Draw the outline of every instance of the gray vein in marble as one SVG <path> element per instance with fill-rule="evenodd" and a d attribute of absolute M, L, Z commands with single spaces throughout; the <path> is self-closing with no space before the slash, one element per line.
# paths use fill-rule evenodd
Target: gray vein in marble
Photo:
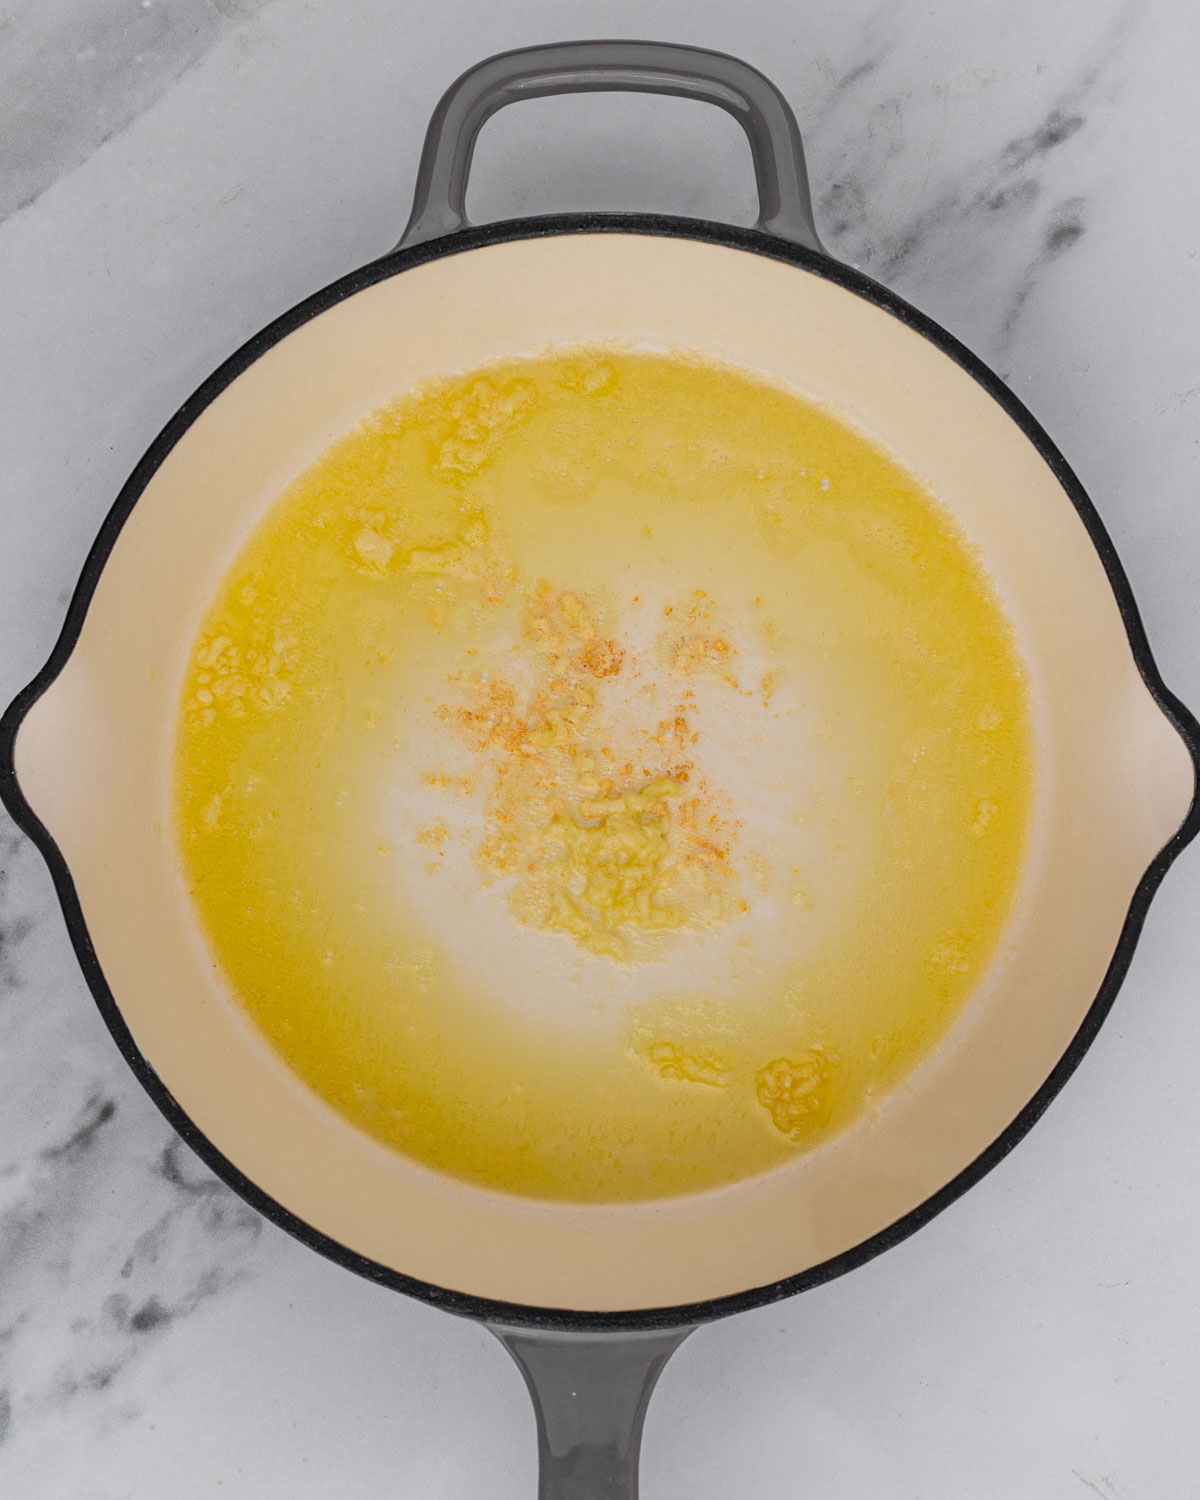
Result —
<path fill-rule="evenodd" d="M 11 865 L 24 841 L 22 837 L 4 813 L 0 811 L 0 1000 L 7 991 L 15 990 L 21 982 L 16 960 L 17 948 L 33 929 L 33 919 L 26 915 L 17 915 L 10 910 Z"/>
<path fill-rule="evenodd" d="M 943 190 L 936 201 L 915 214 L 909 222 L 884 240 L 879 268 L 884 279 L 895 277 L 934 234 L 942 232 L 950 221 L 968 219 L 983 213 L 994 221 L 996 215 L 1024 219 L 1043 196 L 1043 186 L 1038 174 L 1046 157 L 1073 138 L 1086 124 L 1086 115 L 1078 112 L 1097 81 L 1098 70 L 1092 68 L 1053 105 L 1035 128 L 1009 142 L 996 157 L 979 163 L 974 174 Z M 1082 207 L 1082 200 L 1076 200 L 1077 210 Z"/>
<path fill-rule="evenodd" d="M 117 1111 L 116 1100 L 99 1095 L 93 1095 L 85 1104 L 82 1116 L 65 1140 L 42 1150 L 42 1155 L 45 1160 L 52 1162 L 82 1154 L 91 1147 L 98 1132 L 113 1119 Z"/>
<path fill-rule="evenodd" d="M 1041 246 L 1023 272 L 1017 283 L 1000 329 L 1000 347 L 1006 351 L 1010 345 L 1019 320 L 1044 268 L 1071 248 L 1085 234 L 1084 213 L 1087 201 L 1080 196 L 1064 200 L 1055 206 L 1045 224 Z"/>
<path fill-rule="evenodd" d="M 888 18 L 888 8 L 886 4 L 870 18 L 861 29 L 861 43 L 857 59 L 834 77 L 829 91 L 816 109 L 803 111 L 803 128 L 806 140 L 816 137 L 829 117 L 835 110 L 848 102 L 858 86 L 877 74 L 891 49 L 888 42 L 879 40 L 876 35 L 881 18 Z"/>
<path fill-rule="evenodd" d="M 136 1149 L 144 1138 L 145 1120 L 135 1120 L 123 1131 L 117 1101 L 99 1093 L 88 1098 L 63 1139 L 44 1149 L 24 1171 L 23 1189 L 0 1219 L 0 1262 L 6 1272 L 0 1287 L 0 1355 L 4 1359 L 8 1425 L 13 1428 L 28 1413 L 62 1408 L 65 1403 L 106 1393 L 152 1340 L 246 1277 L 264 1224 L 259 1215 L 196 1163 L 178 1138 L 170 1137 L 149 1161 Z M 124 1200 L 137 1202 L 139 1222 L 146 1225 L 130 1240 L 118 1232 L 97 1243 L 96 1226 L 102 1203 L 118 1192 Z M 59 1305 L 59 1323 L 71 1336 L 63 1351 L 39 1349 L 33 1312 L 50 1298 Z M 121 1407 L 122 1420 L 133 1420 L 138 1410 Z"/>
<path fill-rule="evenodd" d="M 1091 1491 L 1102 1500 L 1121 1500 L 1117 1491 L 1111 1479 L 1106 1475 L 1101 1475 L 1097 1481 L 1093 1481 L 1084 1476 L 1079 1470 L 1073 1468 L 1071 1472 L 1085 1488 Z"/>
<path fill-rule="evenodd" d="M 905 151 L 903 130 L 909 90 L 903 85 L 883 94 L 848 134 L 851 144 L 843 170 L 818 196 L 818 222 L 836 249 L 888 285 L 920 284 L 937 276 L 941 255 L 968 262 L 1001 244 L 1005 261 L 1020 268 L 1007 274 L 1009 286 L 1003 301 L 992 312 L 985 356 L 1001 366 L 1007 361 L 1025 308 L 1045 269 L 1069 251 L 1086 232 L 1088 203 L 1084 194 L 1051 195 L 1046 182 L 1049 162 L 1084 135 L 1095 97 L 1138 13 L 1128 4 L 1119 11 L 1071 82 L 1062 88 L 1042 117 L 999 149 L 966 166 L 919 205 L 885 219 L 878 214 L 891 166 Z M 890 46 L 876 44 L 870 62 L 847 70 L 809 131 L 819 142 L 858 78 L 877 72 L 888 58 Z"/>
<path fill-rule="evenodd" d="M 1086 123 L 1086 117 L 1077 113 L 1065 114 L 1061 106 L 1056 105 L 1033 131 L 1010 142 L 1004 149 L 1001 159 L 1005 170 L 1014 170 L 1043 155 L 1066 142 Z M 1097 82 L 1098 70 L 1091 70 L 1075 91 L 1078 98 L 1082 96 Z"/>
<path fill-rule="evenodd" d="M 267 0 L 66 0 L 16 0 L 5 20 L 0 78 L 0 220 L 35 201 L 49 187 L 133 121 L 206 54 L 215 42 L 261 7 Z"/>

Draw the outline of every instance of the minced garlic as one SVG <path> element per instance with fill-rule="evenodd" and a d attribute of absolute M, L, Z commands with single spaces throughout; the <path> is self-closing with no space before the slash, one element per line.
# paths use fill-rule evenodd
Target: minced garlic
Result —
<path fill-rule="evenodd" d="M 527 693 L 489 670 L 459 682 L 463 700 L 446 704 L 439 712 L 484 759 L 492 784 L 480 861 L 493 877 L 513 877 L 512 909 L 519 919 L 549 931 L 567 933 L 592 952 L 626 959 L 632 935 L 705 927 L 744 909 L 728 857 L 729 827 L 716 811 L 706 787 L 678 752 L 689 737 L 685 705 L 620 754 L 604 741 L 601 694 L 621 673 L 639 670 L 599 602 L 542 581 L 527 590 L 520 650 L 535 682 Z"/>

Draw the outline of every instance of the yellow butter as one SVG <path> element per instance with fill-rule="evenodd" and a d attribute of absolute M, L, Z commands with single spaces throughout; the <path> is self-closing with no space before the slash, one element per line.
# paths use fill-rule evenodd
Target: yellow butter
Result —
<path fill-rule="evenodd" d="M 555 1199 L 620 1201 L 704 1190 L 787 1164 L 831 1133 L 851 1127 L 944 1038 L 996 954 L 1022 877 L 1035 784 L 1029 699 L 1021 659 L 997 597 L 972 549 L 913 476 L 832 413 L 750 375 L 693 357 L 595 348 L 505 363 L 403 396 L 334 445 L 279 498 L 235 562 L 198 633 L 181 692 L 175 770 L 179 858 L 206 938 L 241 1006 L 302 1080 L 357 1127 L 431 1167 L 492 1188 Z"/>

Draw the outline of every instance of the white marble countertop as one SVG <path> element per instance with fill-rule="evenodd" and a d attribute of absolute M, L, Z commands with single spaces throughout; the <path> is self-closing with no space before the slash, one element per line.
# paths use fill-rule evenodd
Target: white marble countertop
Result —
<path fill-rule="evenodd" d="M 1200 203 L 1192 151 L 1200 133 L 1200 10 L 1182 0 L 895 0 L 801 7 L 774 0 L 497 0 L 422 7 L 382 0 L 4 0 L 0 23 L 0 701 L 5 702 L 47 656 L 86 550 L 120 483 L 163 422 L 216 363 L 269 318 L 398 238 L 425 120 L 442 87 L 467 64 L 504 47 L 577 35 L 646 35 L 732 50 L 764 68 L 792 98 L 804 130 L 826 244 L 938 318 L 998 370 L 1042 419 L 1088 487 L 1125 560 L 1167 683 L 1200 706 Z M 533 1423 L 515 1369 L 485 1331 L 364 1283 L 293 1242 L 221 1187 L 175 1139 L 117 1055 L 78 973 L 41 859 L 0 813 L 0 1493 L 15 1500 L 194 1500 L 202 1497 L 532 1497 Z M 705 1329 L 685 1346 L 665 1375 L 648 1419 L 643 1486 L 647 1500 L 774 1494 L 830 1500 L 1161 1500 L 1193 1493 L 1200 1470 L 1199 1093 L 1200 850 L 1191 848 L 1170 873 L 1112 1017 L 1074 1079 L 1027 1141 L 968 1196 L 897 1250 L 818 1292 Z M 612 96 L 526 105 L 490 125 L 477 157 L 472 205 L 479 218 L 568 207 L 650 208 L 748 220 L 752 197 L 746 149 L 731 122 L 694 104 Z"/>

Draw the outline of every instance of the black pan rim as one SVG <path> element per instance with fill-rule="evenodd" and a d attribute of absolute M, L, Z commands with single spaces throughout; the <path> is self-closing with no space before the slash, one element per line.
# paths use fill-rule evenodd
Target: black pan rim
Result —
<path fill-rule="evenodd" d="M 0 716 L 0 801 L 40 852 L 50 872 L 78 963 L 114 1042 L 137 1078 L 169 1123 L 212 1171 L 253 1208 L 312 1250 L 365 1278 L 450 1312 L 494 1324 L 612 1333 L 683 1327 L 762 1307 L 835 1279 L 897 1245 L 955 1202 L 1015 1148 L 1055 1099 L 1096 1038 L 1129 968 L 1151 901 L 1173 860 L 1200 830 L 1200 722 L 1166 686 L 1157 668 L 1127 576 L 1097 511 L 1064 457 L 1024 404 L 987 366 L 937 323 L 858 270 L 762 231 L 685 218 L 631 213 L 545 215 L 471 227 L 440 239 L 391 252 L 326 286 L 268 324 L 224 361 L 162 428 L 119 492 L 86 558 L 58 638 L 44 666 Z M 442 1287 L 405 1275 L 344 1246 L 300 1219 L 242 1174 L 190 1119 L 137 1046 L 100 968 L 65 857 L 21 793 L 15 770 L 15 741 L 23 718 L 61 673 L 77 643 L 95 587 L 125 521 L 163 460 L 204 409 L 253 362 L 299 326 L 370 286 L 434 259 L 512 241 L 584 233 L 623 233 L 697 240 L 790 263 L 832 282 L 895 317 L 950 357 L 996 401 L 1038 451 L 1074 506 L 1106 570 L 1141 677 L 1158 706 L 1180 735 L 1192 759 L 1197 785 L 1187 817 L 1149 865 L 1137 886 L 1101 986 L 1079 1029 L 1045 1082 L 1000 1135 L 951 1181 L 888 1227 L 839 1255 L 786 1279 L 713 1299 L 674 1306 L 603 1312 L 513 1304 Z"/>

